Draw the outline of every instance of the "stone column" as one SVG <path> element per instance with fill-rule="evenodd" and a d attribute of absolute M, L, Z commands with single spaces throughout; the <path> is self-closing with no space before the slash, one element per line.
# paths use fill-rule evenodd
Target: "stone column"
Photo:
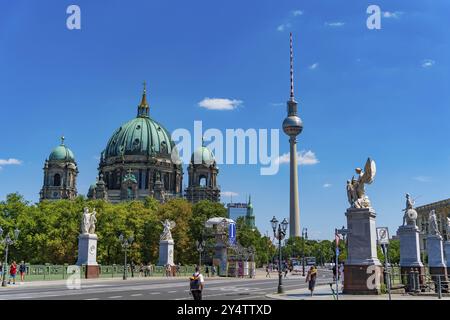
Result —
<path fill-rule="evenodd" d="M 424 280 L 425 270 L 424 266 L 421 260 L 419 237 L 420 229 L 414 224 L 410 225 L 400 226 L 398 230 L 398 234 L 400 239 L 400 267 L 402 278 L 408 282 L 404 283 L 406 286 L 408 283 L 409 275 L 413 269 L 417 269 L 419 272 L 419 279 L 421 286 Z M 406 279 L 404 279 L 404 275 L 406 275 Z"/>
<path fill-rule="evenodd" d="M 96 260 L 97 248 L 97 242 L 98 238 L 96 234 L 80 234 L 78 238 L 79 238 L 78 251 L 78 259 L 76 264 L 80 266 L 85 265 L 86 269 L 85 278 L 98 278 L 100 272 L 98 264 Z"/>
<path fill-rule="evenodd" d="M 444 256 L 442 236 L 438 235 L 427 235 L 427 245 L 428 263 L 431 275 L 443 275 L 445 280 L 447 278 L 447 268 L 446 264 L 444 260 Z"/>
<path fill-rule="evenodd" d="M 174 263 L 173 257 L 174 255 L 174 241 L 172 240 L 162 240 L 160 241 L 159 252 L 159 260 L 158 265 L 163 266 L 167 265 L 168 264 L 172 266 Z"/>
<path fill-rule="evenodd" d="M 349 208 L 346 213 L 347 221 L 347 227 L 349 231 L 347 238 L 348 240 L 348 253 L 344 268 L 344 294 L 380 294 L 380 284 L 382 281 L 382 267 L 377 255 L 376 230 L 375 224 L 376 214 L 373 208 Z"/>

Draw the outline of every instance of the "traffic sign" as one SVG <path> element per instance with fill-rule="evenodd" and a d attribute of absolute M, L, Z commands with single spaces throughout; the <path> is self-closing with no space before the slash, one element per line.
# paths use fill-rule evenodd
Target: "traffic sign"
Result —
<path fill-rule="evenodd" d="M 377 236 L 378 243 L 381 245 L 385 245 L 389 244 L 389 235 L 388 228 L 386 227 L 378 227 L 380 228 L 376 228 Z"/>

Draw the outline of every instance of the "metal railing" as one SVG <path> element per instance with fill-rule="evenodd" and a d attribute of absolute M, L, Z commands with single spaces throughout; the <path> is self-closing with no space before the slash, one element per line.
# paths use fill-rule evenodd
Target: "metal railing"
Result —
<path fill-rule="evenodd" d="M 69 264 L 59 265 L 44 264 L 42 265 L 30 265 L 26 264 L 25 281 L 35 281 L 58 280 L 65 280 L 71 275 L 68 271 Z M 145 265 L 141 273 L 141 267 L 138 265 L 133 266 L 133 270 L 131 270 L 131 266 L 127 265 L 127 273 L 128 277 L 152 277 L 175 276 L 181 276 L 185 277 L 191 275 L 195 270 L 195 266 L 187 266 L 173 267 L 173 272 L 166 276 L 166 269 L 162 266 L 153 266 L 149 268 Z M 100 269 L 100 278 L 118 278 L 123 276 L 124 270 L 124 265 L 112 264 L 114 265 L 99 265 Z M 79 273 L 83 276 L 85 273 L 85 266 L 83 266 Z M 20 281 L 20 275 L 18 272 L 16 279 L 16 281 Z"/>
<path fill-rule="evenodd" d="M 423 268 L 422 274 L 418 268 L 412 268 L 406 273 L 401 273 L 400 267 L 391 267 L 390 270 L 391 287 L 395 286 L 404 288 L 406 293 L 407 292 L 411 294 L 430 293 L 436 293 L 439 299 L 446 293 L 450 293 L 450 282 L 445 274 L 430 273 L 429 268 Z"/>

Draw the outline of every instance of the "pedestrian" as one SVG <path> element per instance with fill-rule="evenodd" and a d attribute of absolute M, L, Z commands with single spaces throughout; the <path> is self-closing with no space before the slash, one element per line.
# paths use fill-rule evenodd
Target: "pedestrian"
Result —
<path fill-rule="evenodd" d="M 209 271 L 209 267 L 207 266 L 206 265 L 205 272 L 208 278 L 210 276 Z"/>
<path fill-rule="evenodd" d="M 284 268 L 284 278 L 287 278 L 287 275 L 289 270 L 287 265 L 285 263 Z"/>
<path fill-rule="evenodd" d="M 9 285 L 11 281 L 12 278 L 13 280 L 13 284 L 15 284 L 16 275 L 17 271 L 17 266 L 15 261 L 13 261 L 10 266 L 10 275 L 8 283 Z"/>
<path fill-rule="evenodd" d="M 178 263 L 176 266 L 176 274 L 178 275 L 180 271 L 181 265 L 181 263 Z"/>
<path fill-rule="evenodd" d="M 216 270 L 214 265 L 212 265 L 211 267 L 211 271 L 213 278 L 215 276 Z"/>
<path fill-rule="evenodd" d="M 341 263 L 339 269 L 339 271 L 340 279 L 343 286 L 344 280 L 344 263 Z"/>
<path fill-rule="evenodd" d="M 308 272 L 305 283 L 306 282 L 308 282 L 308 288 L 311 292 L 311 296 L 313 296 L 313 291 L 314 291 L 317 274 L 317 269 L 315 265 L 312 265 Z"/>
<path fill-rule="evenodd" d="M 195 272 L 190 278 L 190 291 L 195 301 L 196 300 L 202 300 L 202 292 L 204 288 L 204 278 L 202 274 L 200 273 L 200 269 L 198 266 L 195 268 Z"/>
<path fill-rule="evenodd" d="M 3 274 L 3 265 L 0 261 L 0 276 L 4 275 Z"/>
<path fill-rule="evenodd" d="M 139 267 L 139 277 L 143 277 L 144 275 L 144 266 L 142 262 Z"/>
<path fill-rule="evenodd" d="M 266 267 L 266 279 L 267 277 L 270 278 L 270 269 L 268 264 Z"/>
<path fill-rule="evenodd" d="M 333 281 L 336 281 L 337 271 L 336 270 L 337 268 L 335 263 L 332 269 L 333 271 Z"/>
<path fill-rule="evenodd" d="M 21 281 L 21 285 L 24 281 L 26 270 L 26 266 L 23 260 L 22 260 L 20 265 L 19 266 L 19 270 Z"/>

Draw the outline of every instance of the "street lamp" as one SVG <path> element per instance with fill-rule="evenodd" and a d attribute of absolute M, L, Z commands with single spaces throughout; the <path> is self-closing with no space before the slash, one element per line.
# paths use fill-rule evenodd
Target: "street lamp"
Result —
<path fill-rule="evenodd" d="M 308 237 L 307 232 L 307 228 L 303 228 L 302 231 L 302 276 L 305 276 L 305 239 L 306 241 Z"/>
<path fill-rule="evenodd" d="M 197 239 L 196 244 L 197 250 L 199 253 L 199 265 L 198 265 L 200 269 L 201 263 L 202 253 L 204 250 L 205 246 L 205 242 L 204 240 L 198 241 Z"/>
<path fill-rule="evenodd" d="M 286 218 L 279 224 L 277 219 L 273 216 L 272 220 L 270 220 L 271 225 L 274 233 L 274 238 L 278 239 L 279 251 L 278 267 L 279 277 L 278 292 L 279 294 L 283 293 L 282 278 L 281 263 L 282 255 L 281 246 L 281 242 L 285 237 L 288 224 Z"/>
<path fill-rule="evenodd" d="M 6 285 L 6 277 L 8 262 L 8 256 L 9 246 L 15 244 L 19 236 L 20 230 L 16 228 L 14 231 L 13 237 L 12 239 L 9 233 L 8 233 L 5 238 L 2 238 L 4 230 L 0 227 L 0 243 L 4 244 L 5 246 L 5 257 L 4 264 L 2 272 L 3 270 L 2 286 L 5 287 Z"/>
<path fill-rule="evenodd" d="M 124 251 L 124 265 L 123 280 L 126 280 L 127 278 L 127 251 L 128 249 L 131 245 L 134 240 L 133 236 L 130 236 L 128 239 L 122 234 L 119 235 L 119 240 L 122 247 Z"/>

